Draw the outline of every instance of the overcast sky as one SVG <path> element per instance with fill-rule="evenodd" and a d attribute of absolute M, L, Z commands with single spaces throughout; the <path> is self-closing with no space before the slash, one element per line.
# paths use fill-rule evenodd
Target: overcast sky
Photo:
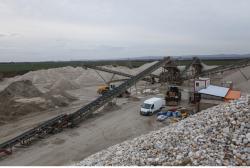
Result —
<path fill-rule="evenodd" d="M 0 61 L 35 61 L 58 60 L 70 60 L 108 58 L 128 58 L 144 56 L 185 55 L 193 54 L 246 53 L 250 53 L 250 0 L 0 0 Z"/>

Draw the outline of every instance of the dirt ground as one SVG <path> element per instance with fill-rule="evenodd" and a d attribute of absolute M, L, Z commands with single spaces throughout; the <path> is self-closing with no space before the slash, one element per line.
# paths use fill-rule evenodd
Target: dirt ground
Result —
<path fill-rule="evenodd" d="M 68 129 L 58 134 L 49 137 L 40 141 L 34 142 L 36 143 L 26 148 L 18 149 L 11 155 L 0 160 L 0 165 L 50 165 L 68 165 L 76 161 L 80 161 L 87 156 L 105 148 L 123 141 L 149 132 L 150 131 L 156 130 L 165 125 L 155 120 L 155 116 L 145 117 L 139 115 L 139 109 L 140 105 L 146 97 L 138 101 L 128 102 L 126 98 L 117 99 L 117 103 L 121 108 L 118 110 L 102 113 L 98 113 L 89 119 L 80 124 L 78 128 Z M 18 123 L 4 126 L 6 129 L 15 128 L 12 135 L 20 130 L 25 129 L 25 124 L 17 128 Z M 11 132 L 6 130 L 0 133 L 1 137 L 1 141 L 7 137 L 10 136 Z M 35 123 L 36 117 L 32 117 L 32 123 Z M 20 122 L 25 123 L 25 120 L 20 120 Z M 40 117 L 36 118 L 38 122 Z M 46 113 L 44 117 L 45 119 Z"/>
<path fill-rule="evenodd" d="M 110 146 L 138 136 L 160 128 L 167 125 L 164 121 L 163 123 L 156 121 L 156 116 L 141 116 L 139 113 L 140 106 L 144 100 L 150 97 L 156 96 L 157 95 L 139 95 L 140 101 L 134 101 L 126 98 L 116 99 L 116 102 L 119 107 L 119 109 L 112 111 L 101 111 L 96 113 L 90 118 L 82 122 L 77 128 L 71 129 L 66 129 L 60 133 L 33 143 L 31 146 L 24 148 L 24 147 L 15 149 L 13 154 L 0 160 L 0 165 L 21 165 L 25 166 L 34 165 L 42 166 L 51 165 L 70 165 L 86 157 Z M 49 111 L 42 114 L 33 114 L 18 121 L 18 122 L 2 126 L 0 134 L 1 138 L 1 142 L 14 136 L 35 125 L 35 124 L 52 117 L 51 114 L 55 115 L 66 112 L 73 112 L 91 100 L 86 101 L 87 98 L 82 97 L 81 99 L 69 107 L 61 108 L 53 111 Z M 186 105 L 186 100 L 181 103 Z M 81 95 L 81 92 L 74 93 L 76 94 Z M 95 94 L 91 94 L 92 100 Z M 157 96 L 161 97 L 164 95 L 158 94 Z M 88 88 L 88 90 L 95 89 L 93 88 Z"/>

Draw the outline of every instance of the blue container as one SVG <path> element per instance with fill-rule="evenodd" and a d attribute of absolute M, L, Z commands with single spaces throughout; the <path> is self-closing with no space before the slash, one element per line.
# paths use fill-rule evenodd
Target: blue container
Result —
<path fill-rule="evenodd" d="M 181 117 L 181 113 L 178 111 L 177 110 L 176 115 L 177 117 Z"/>
<path fill-rule="evenodd" d="M 169 111 L 167 113 L 168 118 L 169 116 L 170 118 L 173 114 L 173 112 Z"/>
<path fill-rule="evenodd" d="M 172 112 L 173 117 L 180 117 L 181 115 L 179 111 L 174 111 L 176 112 Z"/>
<path fill-rule="evenodd" d="M 167 115 L 167 112 L 159 112 L 158 111 L 157 116 L 162 115 Z"/>

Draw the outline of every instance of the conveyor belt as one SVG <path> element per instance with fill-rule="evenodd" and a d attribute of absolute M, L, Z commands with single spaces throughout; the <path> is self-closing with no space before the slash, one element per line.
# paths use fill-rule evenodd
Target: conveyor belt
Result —
<path fill-rule="evenodd" d="M 203 71 L 200 76 L 204 76 L 213 74 L 223 72 L 229 70 L 241 68 L 245 67 L 250 65 L 250 58 L 246 58 L 246 59 L 241 60 L 237 62 L 234 64 L 220 66 L 209 70 Z"/>
<path fill-rule="evenodd" d="M 126 73 L 125 73 L 109 69 L 97 66 L 89 65 L 84 65 L 84 67 L 92 69 L 101 71 L 114 74 L 126 77 L 132 77 L 134 76 Z"/>
<path fill-rule="evenodd" d="M 92 69 L 101 71 L 114 74 L 122 76 L 131 78 L 132 76 L 133 78 L 133 75 L 122 72 L 117 71 L 101 67 L 97 66 L 89 65 L 84 65 L 84 67 Z M 159 78 L 159 77 L 158 75 L 150 74 L 146 74 L 151 76 L 157 78 Z M 149 81 L 145 78 L 141 79 L 147 81 Z"/>
<path fill-rule="evenodd" d="M 51 133 L 56 133 L 57 130 L 58 132 L 60 128 L 59 125 L 64 122 L 64 121 L 67 117 L 67 114 L 63 115 L 60 115 L 53 118 L 49 120 L 44 122 L 36 127 L 24 132 L 16 137 L 9 140 L 1 144 L 0 145 L 0 152 L 5 152 L 6 154 L 11 153 L 12 149 L 12 147 L 20 143 L 20 144 L 24 145 L 24 144 L 28 145 L 32 139 L 33 138 L 37 138 L 37 137 L 41 138 L 45 135 Z M 10 149 L 10 151 L 6 150 L 9 149 Z"/>
<path fill-rule="evenodd" d="M 120 85 L 114 89 L 107 92 L 102 96 L 98 98 L 81 109 L 70 115 L 71 120 L 72 118 L 72 123 L 73 125 L 92 112 L 96 110 L 111 100 L 115 97 L 122 93 L 126 90 L 132 86 L 137 82 L 142 79 L 147 75 L 151 73 L 163 65 L 167 62 L 169 62 L 170 58 L 168 57 L 151 66 L 145 70 L 141 72 L 135 76 L 131 77 L 131 78 Z"/>
<path fill-rule="evenodd" d="M 93 112 L 101 107 L 118 95 L 122 93 L 127 89 L 134 85 L 137 82 L 142 79 L 147 75 L 151 73 L 169 61 L 170 59 L 171 58 L 167 57 L 151 66 L 145 70 L 135 76 L 133 76 L 120 85 L 114 89 L 107 92 L 82 108 L 73 113 L 60 115 L 49 120 L 44 122 L 36 127 L 29 130 L 21 134 L 16 137 L 9 140 L 0 144 L 0 153 L 2 152 L 6 154 L 11 154 L 12 152 L 12 148 L 17 145 L 19 144 L 23 145 L 27 145 L 30 144 L 33 139 L 42 138 L 46 136 L 47 134 L 51 134 L 59 132 L 64 128 L 71 127 L 73 127 L 78 124 L 81 120 L 85 118 Z"/>
<path fill-rule="evenodd" d="M 186 75 L 187 77 L 186 73 L 191 66 L 196 63 L 200 62 L 200 59 L 196 57 L 194 57 L 191 63 L 185 67 L 185 69 L 181 72 L 181 76 L 184 78 L 187 78 Z"/>

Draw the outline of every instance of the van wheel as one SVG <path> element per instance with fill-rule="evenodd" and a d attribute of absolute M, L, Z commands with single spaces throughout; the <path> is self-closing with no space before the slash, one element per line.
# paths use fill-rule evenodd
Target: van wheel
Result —
<path fill-rule="evenodd" d="M 154 113 L 152 112 L 150 113 L 151 117 Z"/>

